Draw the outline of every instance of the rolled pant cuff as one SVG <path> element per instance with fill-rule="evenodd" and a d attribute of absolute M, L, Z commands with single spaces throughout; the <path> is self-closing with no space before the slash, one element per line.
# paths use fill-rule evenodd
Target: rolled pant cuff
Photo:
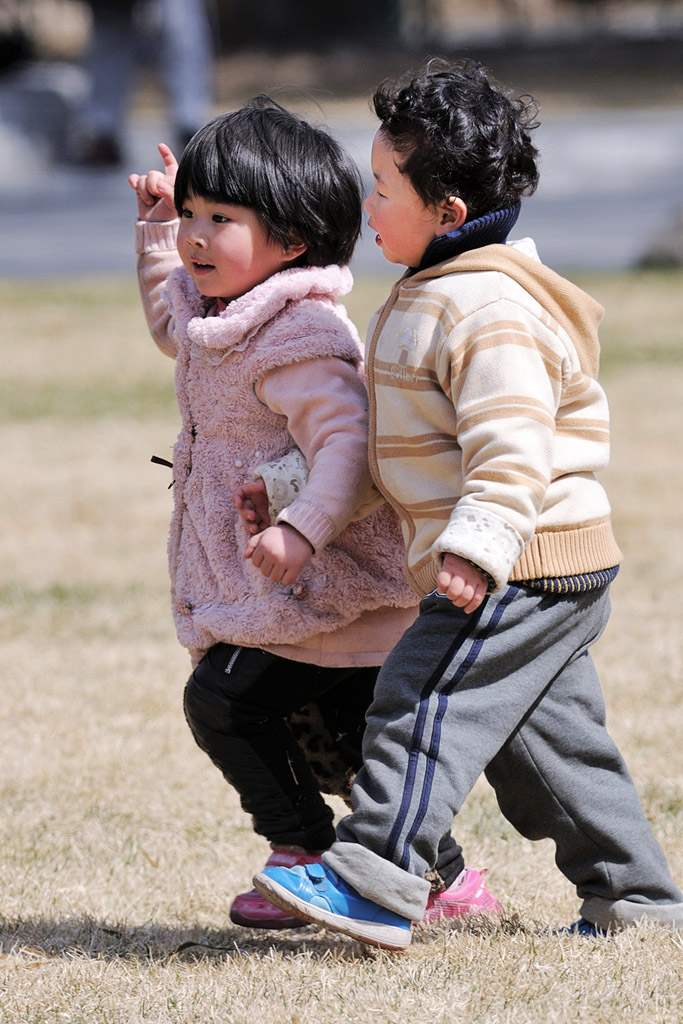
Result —
<path fill-rule="evenodd" d="M 422 921 L 431 887 L 427 880 L 407 872 L 362 846 L 356 843 L 336 841 L 323 856 L 323 862 L 335 871 L 364 897 L 412 921 Z"/>
<path fill-rule="evenodd" d="M 675 931 L 683 930 L 683 903 L 656 904 L 652 903 L 642 903 L 626 900 L 618 900 L 614 901 L 599 897 L 592 897 L 585 900 L 581 907 L 581 914 L 588 921 L 602 929 L 622 929 L 643 920 L 656 922 Z"/>

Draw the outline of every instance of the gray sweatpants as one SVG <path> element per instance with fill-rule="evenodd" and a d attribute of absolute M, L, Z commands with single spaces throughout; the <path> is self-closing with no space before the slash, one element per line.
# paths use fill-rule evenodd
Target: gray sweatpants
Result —
<path fill-rule="evenodd" d="M 652 832 L 623 759 L 606 730 L 604 703 L 589 649 L 603 631 L 609 615 L 608 588 L 575 595 L 546 595 L 510 585 L 469 616 L 435 593 L 422 601 L 419 617 L 390 654 L 378 678 L 363 745 L 364 765 L 353 787 L 353 813 L 339 822 L 336 841 L 323 859 L 364 896 L 412 920 L 421 920 L 430 887 L 424 876 L 435 863 L 440 843 L 482 771 L 494 788 L 501 812 L 528 839 L 550 838 L 555 842 L 557 866 L 577 888 L 584 917 L 603 928 L 649 916 L 683 927 L 683 896 L 673 882 L 663 853 Z"/>

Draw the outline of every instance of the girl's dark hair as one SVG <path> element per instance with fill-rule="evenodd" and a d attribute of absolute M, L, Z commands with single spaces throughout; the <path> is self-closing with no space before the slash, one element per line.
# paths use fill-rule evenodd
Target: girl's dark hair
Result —
<path fill-rule="evenodd" d="M 240 109 L 213 119 L 193 136 L 182 155 L 175 183 L 175 204 L 179 213 L 191 194 L 220 203 L 240 205 L 253 210 L 271 238 L 283 246 L 304 243 L 307 248 L 295 265 L 323 266 L 334 263 L 344 265 L 350 261 L 361 228 L 362 206 L 362 186 L 359 171 L 340 145 L 324 130 L 304 121 L 266 96 L 259 96 Z"/>
<path fill-rule="evenodd" d="M 536 105 L 530 97 L 513 97 L 492 84 L 479 63 L 463 60 L 452 64 L 439 60 L 433 60 L 410 82 L 384 83 L 373 95 L 373 105 L 380 122 L 380 132 L 402 158 L 400 168 L 424 203 L 432 207 L 452 195 L 459 196 L 467 204 L 469 220 L 509 206 L 535 191 L 538 182 L 537 151 L 528 133 L 538 126 Z"/>

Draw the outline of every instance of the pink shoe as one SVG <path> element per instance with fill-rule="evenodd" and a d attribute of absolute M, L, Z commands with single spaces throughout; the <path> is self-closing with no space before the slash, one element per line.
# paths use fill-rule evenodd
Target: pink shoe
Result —
<path fill-rule="evenodd" d="M 295 916 L 291 916 L 271 903 L 255 888 L 250 891 L 236 896 L 231 905 L 229 915 L 234 924 L 252 928 L 269 929 L 281 929 L 307 927 L 309 922 Z M 294 849 L 275 848 L 266 863 L 266 867 L 291 867 L 313 863 L 321 863 L 321 855 L 308 853 Z"/>
<path fill-rule="evenodd" d="M 429 897 L 422 924 L 431 924 L 443 918 L 453 919 L 480 914 L 492 914 L 503 916 L 503 907 L 486 886 L 483 876 L 485 872 L 480 872 L 475 869 L 465 868 L 464 872 L 456 879 L 448 889 Z"/>

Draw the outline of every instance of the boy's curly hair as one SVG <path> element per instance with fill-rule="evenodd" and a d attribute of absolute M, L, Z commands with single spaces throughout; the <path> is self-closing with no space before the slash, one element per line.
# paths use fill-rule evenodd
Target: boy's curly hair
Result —
<path fill-rule="evenodd" d="M 434 58 L 409 82 L 383 83 L 373 95 L 373 105 L 380 122 L 380 132 L 403 159 L 400 169 L 409 179 L 414 189 L 427 206 L 436 205 L 451 195 L 459 196 L 468 206 L 468 221 L 509 206 L 534 192 L 538 183 L 537 152 L 529 133 L 538 126 L 536 105 L 531 97 L 510 95 L 491 83 L 480 63 L 467 60 L 450 63 Z"/>

